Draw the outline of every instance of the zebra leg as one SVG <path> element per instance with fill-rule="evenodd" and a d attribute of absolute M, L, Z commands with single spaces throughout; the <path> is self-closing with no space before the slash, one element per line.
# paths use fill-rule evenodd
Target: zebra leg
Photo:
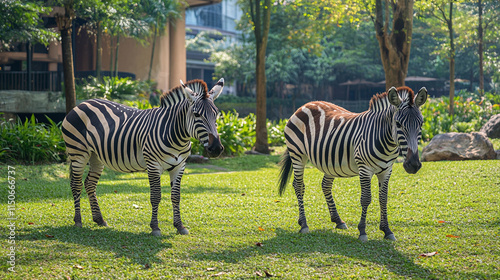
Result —
<path fill-rule="evenodd" d="M 329 210 L 331 218 L 331 221 L 336 223 L 337 224 L 336 228 L 341 229 L 347 229 L 347 225 L 345 223 L 340 217 L 337 211 L 335 203 L 333 198 L 332 191 L 332 183 L 333 185 L 334 178 L 327 175 L 326 174 L 323 178 L 322 183 L 322 190 L 324 194 Z"/>
<path fill-rule="evenodd" d="M 82 182 L 83 174 L 89 157 L 81 156 L 76 158 L 70 158 L 71 161 L 70 166 L 70 184 L 72 193 L 74 200 L 75 215 L 74 216 L 75 227 L 82 227 L 80 203 L 81 194 L 83 186 Z"/>
<path fill-rule="evenodd" d="M 377 175 L 379 183 L 379 199 L 381 215 L 380 224 L 380 228 L 385 234 L 384 238 L 391 241 L 395 241 L 396 239 L 389 227 L 387 215 L 387 209 L 388 185 L 392 170 L 391 168 Z"/>
<path fill-rule="evenodd" d="M 148 177 L 150 185 L 150 200 L 152 207 L 152 216 L 150 226 L 152 229 L 152 236 L 161 236 L 161 231 L 158 226 L 158 218 L 157 220 L 159 204 L 161 200 L 161 179 L 162 169 L 158 167 L 156 163 L 148 164 Z"/>
<path fill-rule="evenodd" d="M 305 186 L 303 181 L 304 169 L 304 165 L 302 162 L 298 162 L 294 161 L 293 164 L 294 176 L 293 185 L 298 202 L 299 211 L 299 215 L 298 224 L 301 226 L 300 233 L 308 233 L 309 231 L 305 214 L 303 199 Z"/>
<path fill-rule="evenodd" d="M 361 242 L 366 242 L 368 239 L 367 235 L 365 231 L 366 225 L 366 221 L 367 209 L 371 202 L 371 181 L 373 174 L 368 168 L 359 167 L 359 171 L 361 190 L 361 197 L 360 201 L 362 209 L 361 217 L 360 221 L 358 225 L 358 229 L 360 233 L 358 240 L 363 241 Z"/>
<path fill-rule="evenodd" d="M 102 216 L 96 195 L 96 187 L 103 170 L 104 166 L 100 160 L 97 157 L 95 153 L 93 153 L 90 158 L 89 163 L 90 167 L 89 168 L 89 172 L 85 180 L 85 189 L 87 193 L 89 200 L 91 208 L 93 220 L 96 223 L 100 226 L 108 226 L 104 220 Z"/>
<path fill-rule="evenodd" d="M 171 198 L 173 209 L 173 225 L 177 230 L 179 234 L 188 236 L 189 232 L 183 225 L 180 214 L 180 186 L 185 167 L 185 161 L 169 172 L 171 183 Z"/>

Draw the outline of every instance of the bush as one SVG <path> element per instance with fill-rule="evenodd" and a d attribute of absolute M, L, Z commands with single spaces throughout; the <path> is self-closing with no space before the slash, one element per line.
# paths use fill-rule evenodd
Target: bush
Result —
<path fill-rule="evenodd" d="M 0 160 L 3 162 L 26 162 L 34 164 L 36 162 L 60 162 L 65 161 L 66 157 L 65 150 L 65 146 L 60 129 L 60 125 L 56 124 L 49 118 L 50 125 L 36 122 L 34 115 L 32 115 L 31 119 L 27 120 L 23 123 L 19 120 L 15 122 L 2 121 L 0 124 Z"/>
<path fill-rule="evenodd" d="M 479 131 L 484 124 L 494 115 L 500 113 L 500 104 L 495 102 L 500 102 L 500 98 L 492 94 L 485 94 L 485 98 L 475 94 L 462 91 L 454 98 L 455 106 L 455 116 L 449 116 L 449 97 L 429 98 L 427 102 L 422 106 L 421 111 L 424 117 L 424 122 L 422 128 L 422 140 L 428 141 L 438 134 L 450 132 L 470 132 Z"/>
<path fill-rule="evenodd" d="M 151 82 L 137 80 L 133 80 L 128 77 L 124 78 L 104 76 L 101 81 L 94 77 L 91 78 L 82 85 L 76 87 L 76 93 L 77 99 L 85 100 L 95 98 L 101 98 L 111 100 L 121 100 L 135 98 L 143 95 L 147 95 L 151 90 Z"/>
<path fill-rule="evenodd" d="M 223 155 L 228 156 L 239 155 L 243 154 L 246 150 L 250 150 L 254 145 L 256 138 L 256 134 L 255 130 L 256 126 L 256 117 L 253 113 L 244 118 L 240 118 L 236 111 L 223 112 L 217 121 L 217 127 L 220 139 L 222 144 L 225 148 Z M 268 141 L 271 146 L 285 145 L 284 130 L 287 120 L 281 120 L 279 121 L 267 121 L 268 137 Z M 197 139 L 192 138 L 192 154 L 204 155 L 204 148 Z"/>

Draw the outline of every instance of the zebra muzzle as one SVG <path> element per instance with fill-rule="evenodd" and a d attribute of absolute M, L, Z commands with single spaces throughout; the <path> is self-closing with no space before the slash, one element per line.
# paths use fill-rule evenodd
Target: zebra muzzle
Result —
<path fill-rule="evenodd" d="M 416 174 L 422 166 L 418 156 L 418 152 L 416 153 L 413 152 L 412 149 L 408 149 L 408 150 L 405 161 L 404 160 L 403 166 L 406 172 L 410 174 Z"/>
<path fill-rule="evenodd" d="M 209 134 L 209 138 L 208 145 L 205 146 L 205 149 L 209 157 L 217 157 L 222 153 L 224 149 L 223 145 L 222 145 L 219 137 L 212 134 Z"/>

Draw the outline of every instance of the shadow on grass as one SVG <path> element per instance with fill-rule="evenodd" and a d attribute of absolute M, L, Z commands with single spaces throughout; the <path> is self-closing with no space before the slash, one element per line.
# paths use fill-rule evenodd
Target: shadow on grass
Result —
<path fill-rule="evenodd" d="M 361 243 L 355 238 L 344 234 L 327 231 L 313 231 L 308 234 L 301 234 L 280 229 L 276 229 L 276 237 L 266 240 L 262 240 L 262 248 L 253 244 L 245 248 L 220 251 L 211 253 L 201 252 L 192 254 L 194 259 L 216 261 L 220 260 L 230 263 L 237 263 L 247 258 L 262 255 L 268 255 L 274 258 L 284 258 L 297 259 L 304 258 L 304 263 L 312 267 L 324 267 L 340 265 L 358 266 L 366 266 L 368 262 L 383 266 L 388 270 L 403 277 L 432 278 L 436 278 L 430 271 L 414 263 L 412 259 L 396 250 L 393 243 L 383 240 L 370 240 L 365 243 Z M 331 257 L 324 259 L 318 264 L 317 258 L 311 258 L 310 253 L 319 253 L 331 255 Z"/>
<path fill-rule="evenodd" d="M 63 259 L 68 258 L 74 258 L 80 254 L 84 254 L 88 255 L 95 254 L 97 250 L 114 253 L 116 259 L 125 258 L 134 263 L 142 265 L 154 263 L 162 263 L 161 259 L 157 257 L 157 253 L 165 249 L 172 248 L 172 244 L 164 241 L 172 238 L 174 234 L 163 235 L 160 237 L 155 237 L 148 233 L 134 233 L 125 231 L 121 231 L 111 228 L 77 228 L 73 226 L 62 226 L 60 227 L 50 227 L 36 228 L 24 230 L 23 234 L 18 235 L 19 240 L 34 241 L 47 241 L 42 243 L 36 242 L 25 245 L 30 247 L 32 251 L 37 253 L 37 259 L 44 259 L 43 255 L 46 254 L 48 259 L 59 258 Z M 81 252 L 70 244 L 78 245 L 79 248 L 92 248 L 85 252 Z M 60 242 L 51 244 L 54 240 Z M 55 258 L 53 252 L 57 253 Z"/>

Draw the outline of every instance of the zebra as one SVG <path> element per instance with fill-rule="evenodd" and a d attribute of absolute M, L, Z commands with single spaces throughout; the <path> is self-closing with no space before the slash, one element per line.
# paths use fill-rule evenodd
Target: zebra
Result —
<path fill-rule="evenodd" d="M 278 183 L 280 196 L 284 193 L 292 170 L 294 174 L 293 186 L 298 200 L 300 233 L 309 232 L 303 204 L 304 188 L 303 178 L 305 165 L 308 160 L 324 174 L 321 185 L 329 210 L 331 221 L 336 223 L 336 228 L 344 229 L 348 227 L 338 214 L 332 193 L 333 178 L 360 176 L 361 196 L 360 202 L 362 209 L 361 217 L 358 227 L 360 241 L 365 242 L 368 238 L 365 230 L 367 209 L 371 201 L 371 180 L 374 174 L 378 176 L 381 220 L 379 228 L 385 233 L 384 239 L 395 241 L 396 239 L 389 227 L 387 216 L 387 202 L 388 186 L 393 164 L 400 153 L 405 159 L 403 166 L 407 173 L 414 174 L 422 167 L 418 154 L 418 142 L 421 137 L 421 128 L 424 119 L 419 108 L 427 101 L 427 90 L 423 86 L 416 95 L 409 87 L 392 87 L 386 92 L 374 95 L 370 101 L 369 110 L 358 114 L 328 102 L 318 101 L 305 104 L 292 115 L 285 128 L 286 149 L 280 162 L 280 173 Z"/>
<path fill-rule="evenodd" d="M 84 183 L 89 199 L 94 222 L 101 226 L 108 226 L 102 216 L 96 196 L 96 187 L 104 167 L 121 172 L 139 172 L 147 171 L 150 187 L 150 202 L 152 206 L 152 216 L 150 224 L 153 236 L 161 236 L 157 217 L 159 204 L 161 200 L 160 176 L 165 170 L 169 172 L 171 185 L 171 199 L 173 206 L 173 224 L 179 234 L 185 235 L 190 233 L 183 225 L 180 214 L 180 185 L 186 162 L 191 150 L 190 136 L 198 139 L 210 157 L 218 157 L 224 149 L 217 132 L 216 120 L 220 112 L 213 102 L 221 94 L 225 79 L 220 79 L 209 92 L 203 80 L 193 80 L 172 89 L 160 97 L 160 107 L 146 110 L 140 110 L 110 101 L 99 99 L 88 100 L 80 104 L 67 114 L 62 124 L 62 131 L 70 164 L 70 182 L 74 203 L 75 212 L 74 221 L 76 227 L 82 227 L 80 208 L 80 197 L 82 190 L 82 179 L 85 167 L 89 162 L 89 171 Z"/>

